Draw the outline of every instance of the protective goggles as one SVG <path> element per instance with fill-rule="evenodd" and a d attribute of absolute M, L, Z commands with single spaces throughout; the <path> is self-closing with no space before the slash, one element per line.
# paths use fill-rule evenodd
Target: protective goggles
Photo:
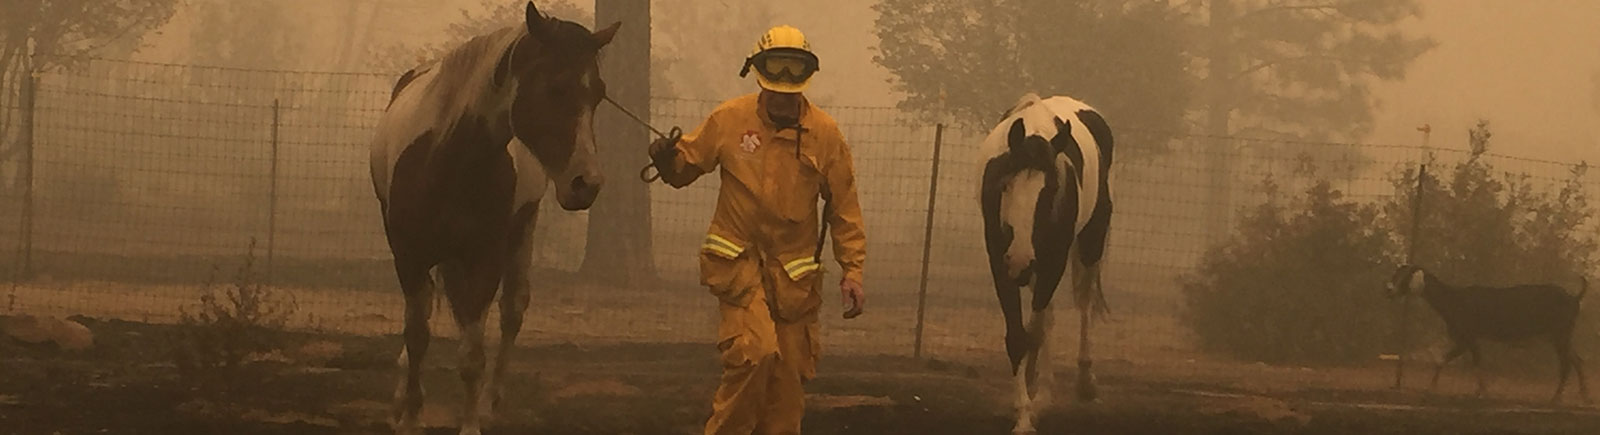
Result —
<path fill-rule="evenodd" d="M 803 50 L 778 48 L 763 51 L 747 59 L 740 76 L 744 78 L 752 68 L 765 79 L 770 81 L 790 83 L 805 83 L 819 68 L 817 56 Z"/>

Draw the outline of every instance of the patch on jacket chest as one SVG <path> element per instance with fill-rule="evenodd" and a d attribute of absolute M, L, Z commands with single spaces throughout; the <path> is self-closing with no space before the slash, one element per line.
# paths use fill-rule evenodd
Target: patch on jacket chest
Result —
<path fill-rule="evenodd" d="M 759 133 L 753 130 L 747 130 L 741 139 L 741 143 L 740 145 L 741 149 L 747 153 L 754 153 L 760 145 Z"/>

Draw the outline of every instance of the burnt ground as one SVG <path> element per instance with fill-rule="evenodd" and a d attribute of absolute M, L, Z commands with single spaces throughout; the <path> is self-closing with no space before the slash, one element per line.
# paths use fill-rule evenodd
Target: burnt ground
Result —
<path fill-rule="evenodd" d="M 288 336 L 340 350 L 317 357 L 270 359 L 227 372 L 183 372 L 171 363 L 173 326 L 77 318 L 96 333 L 96 347 L 75 354 L 0 342 L 0 433 L 9 434 L 316 434 L 387 433 L 388 401 L 398 376 L 393 364 L 399 337 Z M 1475 399 L 1407 390 L 1286 389 L 1264 394 L 1201 378 L 1129 378 L 1134 366 L 1109 364 L 1100 372 L 1102 402 L 1092 404 L 1063 403 L 1044 416 L 1039 432 L 1043 434 L 1600 434 L 1600 413 L 1593 408 L 1546 409 L 1535 403 Z M 493 434 L 694 434 L 709 411 L 708 399 L 717 377 L 715 357 L 707 344 L 562 345 L 519 347 L 506 387 L 507 412 L 485 432 Z M 824 358 L 820 376 L 809 387 L 806 434 L 1005 434 L 1011 426 L 1006 407 L 1010 383 L 1002 369 L 897 357 L 832 355 Z M 430 434 L 451 434 L 462 387 L 453 368 L 457 343 L 435 337 L 428 362 L 426 420 Z M 1069 382 L 1070 369 L 1057 377 Z"/>

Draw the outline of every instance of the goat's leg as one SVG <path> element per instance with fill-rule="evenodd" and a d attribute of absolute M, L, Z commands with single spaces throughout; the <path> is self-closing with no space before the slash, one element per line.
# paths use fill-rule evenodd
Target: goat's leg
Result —
<path fill-rule="evenodd" d="M 1577 373 L 1581 400 L 1585 404 L 1593 404 L 1590 394 L 1583 367 L 1584 361 L 1574 352 L 1569 352 L 1572 365 Z"/>
<path fill-rule="evenodd" d="M 1460 342 L 1454 342 L 1453 347 L 1446 354 L 1436 365 L 1430 385 L 1430 390 L 1436 390 L 1440 376 L 1444 367 L 1467 351 L 1466 345 Z"/>
<path fill-rule="evenodd" d="M 531 269 L 534 247 L 531 239 L 537 220 L 537 203 L 527 206 L 517 214 L 516 219 L 520 224 L 513 225 L 509 257 L 509 261 L 505 267 L 499 306 L 500 312 L 500 342 L 483 391 L 482 406 L 487 412 L 483 417 L 487 419 L 502 411 L 503 386 L 506 368 L 523 324 L 524 315 L 530 301 Z"/>
<path fill-rule="evenodd" d="M 1475 398 L 1481 398 L 1485 395 L 1487 388 L 1485 374 L 1481 364 L 1481 352 L 1476 342 L 1473 342 L 1469 348 L 1472 358 L 1473 371 L 1475 372 L 1477 379 L 1477 388 L 1475 394 Z"/>
<path fill-rule="evenodd" d="M 1563 337 L 1559 336 L 1552 337 L 1554 348 L 1559 365 L 1559 374 L 1558 383 L 1554 393 L 1550 401 L 1553 404 L 1559 404 L 1570 373 L 1573 367 L 1573 356 L 1570 344 L 1570 337 Z"/>
<path fill-rule="evenodd" d="M 402 255 L 394 261 L 398 280 L 405 295 L 404 323 L 403 328 L 404 344 L 396 362 L 403 373 L 399 380 L 393 399 L 392 422 L 397 434 L 422 434 L 420 413 L 424 400 L 424 393 L 421 379 L 423 365 L 431 337 L 429 322 L 432 314 L 434 289 L 434 283 L 429 271 L 432 266 L 412 260 Z"/>
<path fill-rule="evenodd" d="M 1551 399 L 1551 403 L 1559 403 L 1569 376 L 1569 372 L 1576 371 L 1578 378 L 1579 393 L 1582 403 L 1587 404 L 1592 403 L 1583 369 L 1583 361 L 1571 347 L 1571 336 L 1563 337 L 1554 337 L 1555 349 L 1560 362 L 1560 376 L 1555 394 Z"/>

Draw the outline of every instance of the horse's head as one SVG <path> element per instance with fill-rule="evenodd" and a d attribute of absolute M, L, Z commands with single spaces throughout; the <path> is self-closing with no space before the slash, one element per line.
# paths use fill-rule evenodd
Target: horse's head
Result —
<path fill-rule="evenodd" d="M 496 73 L 496 82 L 512 81 L 515 94 L 511 103 L 510 114 L 513 133 L 537 158 L 556 187 L 556 200 L 566 210 L 584 210 L 592 205 L 600 190 L 604 180 L 595 157 L 594 111 L 606 93 L 606 86 L 599 74 L 598 57 L 599 50 L 610 42 L 620 26 L 620 21 L 600 31 L 592 32 L 576 23 L 545 16 L 529 1 L 525 19 L 526 34 L 506 52 Z"/>

